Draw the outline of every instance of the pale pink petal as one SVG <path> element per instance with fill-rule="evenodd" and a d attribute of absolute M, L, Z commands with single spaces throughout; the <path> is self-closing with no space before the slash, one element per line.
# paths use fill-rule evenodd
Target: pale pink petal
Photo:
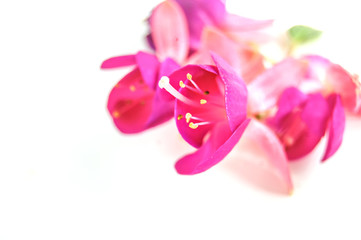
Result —
<path fill-rule="evenodd" d="M 324 161 L 331 157 L 338 149 L 340 146 L 342 142 L 343 135 L 345 127 L 345 114 L 343 106 L 342 107 L 340 96 L 333 94 L 328 98 L 328 102 L 332 110 L 332 114 L 330 118 L 329 129 L 329 133 L 327 147 L 324 155 L 322 161 Z"/>
<path fill-rule="evenodd" d="M 221 26 L 222 28 L 226 30 L 239 31 L 252 31 L 259 30 L 264 28 L 269 27 L 273 24 L 274 20 L 258 20 L 247 18 L 232 14 L 227 14 L 227 15 L 224 21 Z"/>
<path fill-rule="evenodd" d="M 158 57 L 162 60 L 168 57 L 172 58 L 179 63 L 182 63 L 188 55 L 189 47 L 189 36 L 187 22 L 184 12 L 181 8 L 176 2 L 172 0 L 168 0 L 158 5 L 154 10 L 151 16 L 150 22 L 151 26 L 151 31 L 153 40 L 156 50 Z"/>
<path fill-rule="evenodd" d="M 288 164 L 288 160 L 283 146 L 276 135 L 268 127 L 256 120 L 252 120 L 245 131 L 243 136 L 245 141 L 250 141 L 259 149 L 265 154 L 266 165 L 270 166 L 270 170 L 278 176 L 284 183 L 286 187 L 288 193 L 292 193 L 293 187 L 292 181 Z"/>
<path fill-rule="evenodd" d="M 305 75 L 308 70 L 308 66 L 307 62 L 300 61 L 292 58 L 288 58 L 283 61 L 277 64 L 265 72 L 255 79 L 248 85 L 249 97 L 249 110 L 254 113 L 262 112 L 274 106 L 282 92 L 287 88 L 293 86 L 298 86 L 305 79 Z"/>
<path fill-rule="evenodd" d="M 101 66 L 101 69 L 109 69 L 122 67 L 129 66 L 137 64 L 136 63 L 135 55 L 126 55 L 122 56 L 119 56 L 110 58 L 104 61 Z"/>
<path fill-rule="evenodd" d="M 184 157 L 177 161 L 175 165 L 176 170 L 180 174 L 190 175 L 200 173 L 205 171 L 212 167 L 225 158 L 225 157 L 233 148 L 239 140 L 248 124 L 250 120 L 245 120 L 233 133 L 229 130 L 227 122 L 221 123 L 215 126 L 212 130 L 209 138 L 205 144 L 195 152 Z"/>
<path fill-rule="evenodd" d="M 356 113 L 360 112 L 361 102 L 361 84 L 357 76 L 353 76 L 349 73 L 343 68 L 339 65 L 335 64 L 330 64 L 326 74 L 326 83 L 331 85 L 333 89 L 333 92 L 340 94 L 342 100 L 343 106 L 351 112 Z"/>

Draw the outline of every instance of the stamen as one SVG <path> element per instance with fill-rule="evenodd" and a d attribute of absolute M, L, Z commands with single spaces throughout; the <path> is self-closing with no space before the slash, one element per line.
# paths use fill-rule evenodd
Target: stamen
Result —
<path fill-rule="evenodd" d="M 189 123 L 189 122 L 192 117 L 193 116 L 189 113 L 186 113 L 185 118 L 186 118 L 186 122 Z"/>
<path fill-rule="evenodd" d="M 177 116 L 177 120 L 181 120 L 183 118 L 183 114 L 182 116 L 181 114 Z"/>
<path fill-rule="evenodd" d="M 190 121 L 189 126 L 191 129 L 195 129 L 199 127 L 197 126 L 207 125 L 212 123 L 210 122 L 203 122 L 195 123 L 191 122 Z"/>
<path fill-rule="evenodd" d="M 180 81 L 179 84 L 181 88 L 185 88 L 186 86 L 183 81 Z"/>
<path fill-rule="evenodd" d="M 200 102 L 200 104 L 206 104 L 207 102 L 207 100 L 203 99 L 201 99 Z"/>
<path fill-rule="evenodd" d="M 188 98 L 184 96 L 180 93 L 169 83 L 169 79 L 167 76 L 163 76 L 158 83 L 158 85 L 161 89 L 165 89 L 166 91 L 177 99 L 181 101 L 186 104 L 193 106 L 199 107 L 199 103 Z"/>
<path fill-rule="evenodd" d="M 195 123 L 191 122 L 190 121 L 189 126 L 191 129 L 195 129 L 198 128 L 198 124 L 193 124 Z"/>
<path fill-rule="evenodd" d="M 198 86 L 192 79 L 192 75 L 189 73 L 187 73 L 187 78 L 192 84 L 196 89 L 202 93 L 204 92 L 198 87 Z"/>

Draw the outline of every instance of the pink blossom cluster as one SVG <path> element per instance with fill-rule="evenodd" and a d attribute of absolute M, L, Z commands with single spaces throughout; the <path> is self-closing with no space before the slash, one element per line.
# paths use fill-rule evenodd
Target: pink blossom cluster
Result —
<path fill-rule="evenodd" d="M 113 57 L 106 60 L 101 65 L 102 70 L 133 66 L 135 67 L 117 83 L 110 93 L 107 107 L 116 127 L 123 133 L 130 134 L 138 133 L 163 123 L 173 118 L 180 134 L 187 143 L 196 148 L 195 152 L 183 156 L 176 162 L 175 167 L 178 173 L 189 175 L 204 172 L 224 159 L 241 138 L 246 129 L 250 138 L 268 153 L 268 160 L 287 186 L 288 191 L 292 191 L 293 187 L 288 164 L 309 154 L 319 143 L 321 139 L 327 138 L 322 161 L 329 159 L 341 145 L 344 131 L 346 113 L 361 116 L 361 85 L 356 74 L 352 75 L 342 67 L 321 56 L 315 55 L 307 55 L 295 58 L 288 53 L 282 61 L 267 64 L 268 59 L 258 50 L 267 37 L 264 30 L 272 25 L 272 20 L 254 20 L 228 13 L 222 0 L 166 0 L 154 8 L 147 22 L 150 30 L 146 38 L 151 50 L 147 52 L 141 51 L 135 54 Z"/>

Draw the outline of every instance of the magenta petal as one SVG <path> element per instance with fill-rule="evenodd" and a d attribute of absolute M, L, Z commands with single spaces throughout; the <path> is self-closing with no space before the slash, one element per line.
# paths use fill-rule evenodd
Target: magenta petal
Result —
<path fill-rule="evenodd" d="M 176 70 L 180 68 L 180 65 L 170 58 L 167 58 L 161 63 L 158 75 L 158 79 L 159 79 L 163 76 L 168 76 L 174 72 Z"/>
<path fill-rule="evenodd" d="M 109 112 L 112 117 L 115 124 L 120 131 L 124 133 L 136 133 L 145 130 L 148 119 L 152 112 L 152 108 L 154 93 L 149 87 L 140 87 L 139 83 L 142 79 L 139 69 L 135 69 L 125 76 L 112 90 L 109 96 L 107 107 Z"/>
<path fill-rule="evenodd" d="M 329 107 L 327 102 L 321 94 L 311 94 L 308 99 L 303 108 L 301 114 L 301 122 L 305 125 L 305 129 L 301 136 L 297 140 L 292 146 L 287 148 L 286 151 L 289 159 L 291 160 L 300 158 L 306 155 L 312 151 L 316 146 L 324 135 L 326 130 L 328 120 L 329 112 Z"/>
<path fill-rule="evenodd" d="M 272 118 L 268 120 L 268 123 L 272 125 L 277 125 L 277 124 L 282 122 L 283 119 L 286 115 L 291 113 L 296 107 L 301 105 L 301 104 L 307 100 L 307 96 L 296 88 L 292 87 L 290 87 L 283 92 L 278 102 L 278 110 L 275 116 Z"/>
<path fill-rule="evenodd" d="M 261 123 L 256 120 L 252 120 L 248 126 L 244 134 L 244 138 L 248 141 L 252 141 L 252 144 L 256 145 L 257 149 L 262 149 L 266 156 L 267 164 L 271 167 L 271 171 L 281 178 L 285 184 L 288 192 L 292 194 L 293 186 L 288 163 L 288 160 L 283 146 L 276 135 L 267 127 Z"/>
<path fill-rule="evenodd" d="M 216 125 L 212 130 L 209 138 L 207 142 L 200 148 L 195 152 L 184 157 L 177 161 L 175 165 L 176 170 L 180 174 L 190 175 L 200 173 L 207 170 L 222 160 L 233 148 L 239 140 L 248 124 L 250 120 L 245 120 L 233 133 L 229 130 L 226 122 Z"/>
<path fill-rule="evenodd" d="M 135 56 L 137 65 L 140 71 L 144 81 L 151 89 L 154 89 L 158 79 L 157 78 L 159 67 L 159 62 L 157 58 L 152 54 L 140 51 Z"/>
<path fill-rule="evenodd" d="M 160 99 L 158 94 L 157 92 L 153 100 L 152 108 L 152 112 L 149 117 L 147 121 L 146 126 L 148 128 L 158 125 L 172 118 L 174 114 L 174 101 L 164 101 Z M 159 91 L 160 89 L 156 90 Z"/>
<path fill-rule="evenodd" d="M 332 113 L 329 125 L 329 134 L 327 146 L 325 153 L 323 157 L 322 161 L 324 161 L 331 157 L 337 150 L 340 146 L 342 142 L 343 135 L 345 127 L 345 114 L 344 109 L 342 105 L 341 100 L 339 95 L 334 94 L 330 96 L 329 95 L 328 102 L 329 103 L 331 110 L 332 108 Z"/>
<path fill-rule="evenodd" d="M 135 65 L 136 63 L 135 55 L 125 55 L 123 56 L 113 57 L 106 60 L 102 63 L 101 68 L 102 69 L 110 69 L 115 68 L 128 66 Z"/>
<path fill-rule="evenodd" d="M 155 8 L 153 12 L 150 20 L 152 36 L 153 40 L 156 50 L 157 54 L 161 60 L 163 60 L 168 57 L 172 58 L 178 62 L 178 63 L 182 63 L 188 55 L 189 47 L 189 36 L 187 22 L 185 15 L 183 11 L 179 5 L 174 1 L 165 1 L 160 4 Z"/>
<path fill-rule="evenodd" d="M 239 125 L 242 122 L 246 119 L 247 109 L 247 89 L 245 84 L 241 78 L 237 76 L 233 69 L 221 58 L 217 54 L 212 54 L 212 57 L 217 67 L 222 80 L 225 86 L 225 102 L 227 115 L 231 131 L 234 131 Z"/>

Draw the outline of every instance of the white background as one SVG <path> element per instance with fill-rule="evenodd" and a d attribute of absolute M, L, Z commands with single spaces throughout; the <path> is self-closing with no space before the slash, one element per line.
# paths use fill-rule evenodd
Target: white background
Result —
<path fill-rule="evenodd" d="M 139 135 L 127 136 L 120 134 L 114 127 L 105 107 L 109 90 L 128 70 L 100 71 L 99 66 L 104 59 L 113 56 L 132 53 L 145 48 L 142 38 L 146 30 L 144 20 L 158 1 L 69 1 L 20 1 L 0 2 L 0 220 L 0 240 L 25 239 L 183 239 L 349 239 L 361 239 L 361 202 L 360 189 L 361 179 L 360 148 L 361 120 L 349 119 L 343 145 L 334 157 L 312 171 L 297 184 L 293 196 L 286 196 L 252 180 L 246 170 L 237 167 L 237 160 L 230 157 L 206 173 L 191 177 L 177 175 L 173 167 L 175 160 L 192 149 L 184 144 L 174 129 L 172 122 Z M 356 1 L 297 1 L 235 0 L 228 3 L 232 11 L 248 17 L 277 19 L 276 28 L 284 30 L 295 24 L 306 24 L 325 31 L 322 39 L 307 49 L 321 53 L 355 73 L 361 73 L 360 60 L 360 11 Z"/>

